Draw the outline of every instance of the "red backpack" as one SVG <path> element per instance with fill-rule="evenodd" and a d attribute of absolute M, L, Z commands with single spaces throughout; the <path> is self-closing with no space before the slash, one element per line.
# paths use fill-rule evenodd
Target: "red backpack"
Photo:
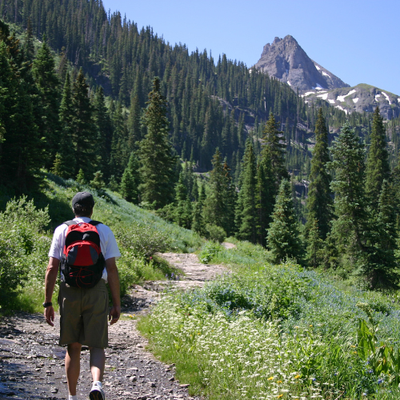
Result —
<path fill-rule="evenodd" d="M 99 282 L 102 276 L 105 265 L 105 260 L 100 248 L 100 239 L 96 225 L 101 223 L 97 221 L 91 221 L 87 223 L 83 222 L 77 222 L 72 220 L 64 222 L 68 227 L 65 239 L 65 244 L 61 261 L 61 271 L 65 279 L 65 282 L 71 286 L 81 288 L 92 288 Z"/>

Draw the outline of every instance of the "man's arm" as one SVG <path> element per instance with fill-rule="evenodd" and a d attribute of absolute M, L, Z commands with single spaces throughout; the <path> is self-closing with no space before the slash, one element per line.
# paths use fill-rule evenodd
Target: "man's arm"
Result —
<path fill-rule="evenodd" d="M 45 302 L 51 302 L 53 293 L 57 278 L 59 265 L 59 259 L 52 257 L 50 257 L 46 272 L 45 279 Z M 44 309 L 44 314 L 46 321 L 49 325 L 54 326 L 54 310 L 53 306 L 49 306 Z"/>
<path fill-rule="evenodd" d="M 106 260 L 106 266 L 108 277 L 108 283 L 110 288 L 113 305 L 109 315 L 109 319 L 111 325 L 117 322 L 120 316 L 121 311 L 120 300 L 120 288 L 118 270 L 116 265 L 115 256 Z"/>

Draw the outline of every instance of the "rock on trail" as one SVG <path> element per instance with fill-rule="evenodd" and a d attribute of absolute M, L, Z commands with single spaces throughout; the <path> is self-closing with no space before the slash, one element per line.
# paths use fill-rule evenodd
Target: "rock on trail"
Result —
<path fill-rule="evenodd" d="M 223 266 L 200 264 L 195 254 L 183 254 L 165 253 L 160 255 L 175 267 L 181 269 L 183 273 L 179 280 L 148 282 L 142 286 L 136 284 L 122 300 L 122 316 L 119 322 L 109 327 L 109 346 L 106 350 L 106 365 L 103 383 L 107 400 L 120 399 L 150 400 L 201 399 L 197 397 L 189 397 L 187 384 L 176 381 L 174 365 L 166 365 L 155 359 L 153 355 L 146 350 L 147 342 L 137 331 L 133 314 L 139 315 L 148 312 L 150 306 L 157 303 L 165 289 L 184 290 L 192 287 L 201 286 L 206 282 L 227 271 Z M 59 321 L 57 315 L 54 327 L 48 326 L 41 314 L 19 313 L 11 317 L 4 317 L 0 322 L 0 399 L 44 399 L 49 400 L 66 399 L 68 394 L 64 366 L 65 348 L 58 345 L 59 329 Z M 78 399 L 87 399 L 91 384 L 91 378 L 89 370 L 89 349 L 83 346 L 81 360 L 81 373 L 78 385 Z"/>

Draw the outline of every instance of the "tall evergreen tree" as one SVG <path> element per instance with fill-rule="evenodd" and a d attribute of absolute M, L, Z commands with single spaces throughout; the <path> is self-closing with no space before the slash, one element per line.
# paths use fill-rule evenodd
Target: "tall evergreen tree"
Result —
<path fill-rule="evenodd" d="M 73 144 L 72 123 L 74 112 L 72 104 L 72 92 L 69 73 L 68 75 L 67 73 L 64 85 L 61 102 L 59 116 L 61 131 L 60 129 L 59 145 L 54 164 L 53 172 L 59 176 L 65 178 L 75 178 L 76 164 L 75 152 Z"/>
<path fill-rule="evenodd" d="M 226 193 L 226 183 L 221 154 L 218 147 L 212 159 L 213 168 L 210 173 L 209 186 L 209 192 L 205 200 L 203 211 L 204 219 L 207 224 L 219 226 L 225 230 L 225 216 L 227 211 L 226 206 L 227 204 L 225 195 Z"/>
<path fill-rule="evenodd" d="M 168 135 L 169 129 L 169 123 L 167 117 L 167 103 L 165 98 L 161 95 L 160 81 L 157 76 L 153 81 L 153 89 L 149 94 L 149 101 L 143 117 L 143 124 L 147 128 L 147 132 L 144 138 L 140 143 L 140 159 L 141 165 L 140 169 L 141 183 L 139 187 L 143 201 L 147 202 L 151 208 L 158 209 L 173 201 L 174 169 L 175 163 L 175 159 Z"/>
<path fill-rule="evenodd" d="M 41 150 L 41 144 L 34 115 L 33 92 L 34 94 L 30 68 L 26 64 L 21 52 L 18 41 L 14 37 L 10 37 L 8 26 L 0 21 L 0 134 L 1 138 L 0 147 L 0 179 L 3 184 L 10 186 L 19 194 L 24 192 L 31 187 L 35 181 L 35 176 L 43 162 L 43 154 Z"/>
<path fill-rule="evenodd" d="M 239 193 L 236 213 L 238 226 L 237 227 L 237 237 L 242 240 L 247 240 L 256 244 L 257 222 L 256 199 L 256 163 L 252 141 L 249 137 L 246 142 L 246 146 L 242 164 L 242 172 L 240 181 L 241 185 Z"/>
<path fill-rule="evenodd" d="M 190 229 L 192 222 L 192 211 L 190 206 L 188 206 L 188 200 L 191 204 L 188 191 L 186 185 L 184 184 L 183 173 L 181 172 L 179 179 L 175 186 L 175 198 L 176 206 L 174 210 L 175 222 L 179 225 L 185 228 Z"/>
<path fill-rule="evenodd" d="M 364 270 L 366 277 L 371 288 L 398 287 L 400 275 L 398 269 L 398 263 L 395 257 L 395 252 L 397 248 L 398 235 L 396 227 L 396 202 L 392 187 L 386 179 L 383 182 L 378 204 L 378 211 L 376 216 L 373 220 L 373 226 L 370 230 L 369 234 L 370 238 L 370 247 L 368 256 L 368 262 Z"/>
<path fill-rule="evenodd" d="M 307 202 L 307 218 L 306 231 L 308 232 L 312 229 L 315 219 L 318 225 L 318 230 L 322 239 L 325 239 L 330 229 L 330 226 L 333 215 L 333 201 L 330 188 L 331 178 L 330 174 L 327 168 L 327 163 L 330 161 L 328 149 L 328 132 L 325 120 L 323 116 L 322 107 L 319 111 L 315 129 L 315 138 L 316 140 L 311 162 L 311 172 L 309 178 L 309 186 Z"/>
<path fill-rule="evenodd" d="M 258 243 L 265 245 L 266 241 L 265 237 L 268 227 L 272 220 L 272 213 L 280 184 L 282 179 L 288 179 L 289 176 L 285 166 L 285 148 L 283 132 L 280 131 L 274 116 L 271 112 L 263 131 L 263 140 L 259 163 L 257 171 L 257 193 L 256 195 L 258 219 L 257 224 L 257 231 Z"/>
<path fill-rule="evenodd" d="M 257 242 L 263 246 L 266 246 L 266 233 L 269 225 L 272 220 L 272 214 L 275 201 L 275 184 L 276 180 L 272 172 L 271 159 L 269 156 L 265 156 L 261 158 L 257 168 L 256 191 L 257 226 Z"/>
<path fill-rule="evenodd" d="M 93 104 L 93 115 L 97 133 L 97 152 L 100 159 L 100 164 L 99 166 L 105 178 L 109 179 L 110 177 L 109 161 L 110 161 L 112 137 L 113 137 L 113 129 L 109 113 L 106 107 L 104 93 L 102 87 L 98 87 L 95 93 Z"/>
<path fill-rule="evenodd" d="M 318 220 L 314 217 L 307 221 L 308 225 L 307 243 L 306 254 L 306 261 L 309 267 L 315 268 L 322 264 L 324 260 L 324 242 L 321 237 L 321 234 L 319 230 Z"/>
<path fill-rule="evenodd" d="M 390 171 L 386 140 L 386 133 L 382 117 L 378 106 L 375 110 L 373 117 L 370 141 L 370 145 L 367 158 L 366 169 L 366 192 L 371 205 L 376 211 L 378 204 L 379 198 L 382 187 L 383 181 L 390 179 Z"/>
<path fill-rule="evenodd" d="M 113 107 L 111 117 L 112 129 L 111 152 L 109 160 L 109 174 L 115 176 L 118 181 L 120 180 L 130 155 L 128 144 L 128 134 L 125 115 L 122 108 L 122 104 L 118 101 L 116 103 L 115 110 Z"/>
<path fill-rule="evenodd" d="M 133 151 L 130 155 L 129 161 L 127 166 L 125 169 L 121 179 L 120 190 L 121 195 L 127 200 L 135 204 L 139 204 L 139 175 L 138 171 L 139 163 L 136 155 Z"/>
<path fill-rule="evenodd" d="M 365 156 L 364 147 L 354 130 L 346 123 L 343 127 L 341 132 L 333 144 L 331 152 L 333 160 L 329 165 L 334 169 L 335 177 L 332 182 L 331 186 L 335 194 L 334 205 L 337 218 L 333 223 L 331 232 L 343 262 L 348 264 L 353 267 L 362 264 L 365 260 L 365 255 L 367 251 L 367 239 L 368 223 L 369 217 L 367 213 L 364 185 L 365 183 L 365 166 L 364 162 Z"/>
<path fill-rule="evenodd" d="M 282 179 L 288 179 L 289 175 L 285 166 L 285 153 L 286 145 L 284 142 L 283 132 L 279 130 L 279 125 L 276 121 L 274 116 L 271 112 L 268 120 L 264 128 L 263 147 L 263 152 L 262 157 L 268 157 L 271 163 L 272 173 L 275 178 L 276 192 L 277 193 Z"/>
<path fill-rule="evenodd" d="M 73 85 L 72 96 L 72 103 L 73 115 L 71 121 L 71 125 L 72 139 L 76 157 L 75 176 L 82 169 L 85 179 L 90 180 L 97 169 L 98 159 L 96 151 L 97 137 L 96 128 L 93 117 L 93 109 L 88 94 L 88 86 L 81 68 Z"/>
<path fill-rule="evenodd" d="M 202 183 L 198 201 L 195 203 L 193 211 L 192 229 L 200 235 L 205 237 L 206 233 L 205 224 L 203 216 L 203 211 L 204 203 L 206 198 L 205 187 Z"/>
<path fill-rule="evenodd" d="M 138 96 L 134 96 L 131 100 L 131 103 L 129 115 L 127 122 L 128 131 L 129 135 L 128 146 L 131 151 L 137 149 L 142 138 L 142 133 L 143 129 L 140 122 L 141 118 L 142 111 L 140 106 L 140 102 Z"/>
<path fill-rule="evenodd" d="M 287 259 L 294 259 L 298 262 L 302 262 L 303 254 L 302 243 L 301 243 L 297 217 L 296 217 L 294 208 L 291 185 L 289 181 L 284 178 L 281 183 L 274 209 L 272 222 L 268 230 L 267 237 L 267 245 L 271 253 L 274 262 L 278 263 L 286 260 Z"/>
<path fill-rule="evenodd" d="M 59 87 L 59 81 L 55 69 L 55 63 L 49 47 L 45 39 L 39 49 L 33 64 L 32 70 L 34 79 L 39 93 L 38 102 L 41 117 L 38 122 L 39 124 L 39 131 L 46 141 L 45 146 L 46 150 L 45 165 L 48 169 L 53 166 L 54 159 L 58 149 L 58 144 L 60 128 L 59 121 L 60 94 Z"/>

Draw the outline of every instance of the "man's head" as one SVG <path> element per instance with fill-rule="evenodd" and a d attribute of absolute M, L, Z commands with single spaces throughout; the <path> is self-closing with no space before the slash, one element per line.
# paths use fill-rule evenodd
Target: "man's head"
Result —
<path fill-rule="evenodd" d="M 75 216 L 84 217 L 91 217 L 93 210 L 94 205 L 94 201 L 93 197 L 90 193 L 86 192 L 79 192 L 73 197 L 72 202 L 72 208 L 75 215 Z"/>

